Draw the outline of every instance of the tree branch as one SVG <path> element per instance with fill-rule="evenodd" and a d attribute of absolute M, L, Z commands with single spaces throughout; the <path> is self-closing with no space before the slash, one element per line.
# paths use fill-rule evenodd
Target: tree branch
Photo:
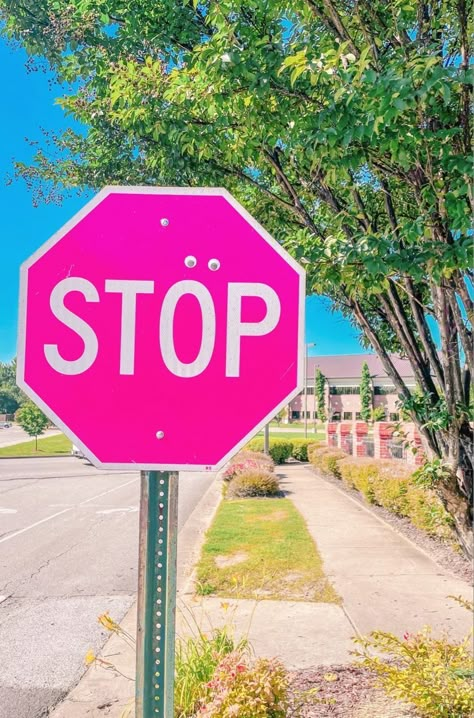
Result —
<path fill-rule="evenodd" d="M 322 239 L 326 239 L 324 236 L 316 225 L 306 209 L 302 203 L 296 190 L 283 170 L 277 153 L 264 149 L 263 153 L 265 157 L 274 170 L 281 185 L 292 200 L 295 208 L 304 221 L 306 225 L 314 234 Z"/>

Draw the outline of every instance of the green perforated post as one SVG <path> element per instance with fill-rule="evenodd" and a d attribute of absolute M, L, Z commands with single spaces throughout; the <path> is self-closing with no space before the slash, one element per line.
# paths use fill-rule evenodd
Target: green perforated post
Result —
<path fill-rule="evenodd" d="M 176 585 L 178 478 L 178 472 L 142 471 L 141 476 L 141 493 L 140 516 L 137 647 L 136 718 L 172 718 L 174 711 L 174 676 Z"/>

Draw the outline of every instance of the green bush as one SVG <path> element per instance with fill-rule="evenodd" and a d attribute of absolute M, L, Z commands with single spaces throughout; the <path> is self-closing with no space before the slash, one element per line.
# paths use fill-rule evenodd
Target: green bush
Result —
<path fill-rule="evenodd" d="M 315 443 L 314 440 L 315 439 L 307 438 L 292 439 L 293 450 L 292 451 L 292 457 L 297 460 L 304 462 L 308 461 L 308 451 L 309 447 Z"/>
<path fill-rule="evenodd" d="M 279 483 L 275 474 L 263 469 L 250 469 L 239 474 L 229 483 L 226 495 L 229 498 L 262 497 L 267 496 L 274 496 L 280 493 Z"/>
<path fill-rule="evenodd" d="M 208 684 L 209 694 L 195 718 L 229 718 L 233 716 L 237 718 L 286 718 L 289 706 L 288 694 L 289 684 L 288 675 L 283 665 L 275 659 L 270 660 L 261 658 L 251 662 L 237 652 L 226 656 L 216 669 L 212 679 Z"/>
<path fill-rule="evenodd" d="M 282 439 L 270 439 L 269 452 L 271 457 L 275 464 L 281 464 L 288 460 L 292 456 L 293 446 L 292 442 Z M 251 440 L 247 446 L 250 451 L 263 452 L 264 446 L 264 441 L 262 437 L 258 437 Z"/>

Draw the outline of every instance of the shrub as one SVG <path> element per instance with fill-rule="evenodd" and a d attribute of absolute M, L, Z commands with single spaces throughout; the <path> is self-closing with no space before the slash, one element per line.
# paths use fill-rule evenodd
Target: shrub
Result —
<path fill-rule="evenodd" d="M 308 460 L 312 463 L 314 463 L 313 459 L 315 455 L 320 449 L 324 448 L 328 448 L 324 441 L 312 441 L 308 446 L 307 450 Z"/>
<path fill-rule="evenodd" d="M 453 539 L 453 521 L 451 516 L 445 509 L 437 495 L 432 491 L 428 489 L 423 489 L 410 483 L 407 494 L 407 502 L 408 506 L 407 515 L 414 525 L 432 535 L 447 539 Z"/>
<path fill-rule="evenodd" d="M 260 469 L 249 469 L 237 475 L 229 484 L 226 496 L 230 498 L 260 497 L 263 496 L 274 496 L 280 493 L 279 483 L 277 477 L 272 473 L 262 468 Z"/>
<path fill-rule="evenodd" d="M 409 468 L 392 461 L 382 461 L 371 459 L 355 459 L 348 457 L 338 465 L 342 480 L 350 488 L 354 488 L 361 492 L 369 502 L 384 506 L 395 513 L 402 515 L 407 515 L 407 501 L 406 497 L 410 473 Z"/>
<path fill-rule="evenodd" d="M 212 679 L 208 684 L 209 694 L 197 714 L 197 718 L 229 718 L 233 716 L 237 718 L 285 718 L 289 706 L 288 697 L 288 687 L 289 683 L 286 670 L 278 660 L 258 659 L 252 664 L 237 651 L 225 657 L 217 667 Z"/>
<path fill-rule="evenodd" d="M 199 631 L 197 635 L 185 639 L 177 638 L 175 658 L 176 666 L 174 696 L 175 694 L 175 718 L 190 718 L 194 716 L 202 703 L 202 699 L 208 694 L 208 684 L 220 662 L 229 654 L 238 651 L 241 656 L 248 647 L 245 641 L 236 642 L 226 628 L 221 629 L 214 629 L 210 635 L 204 634 Z"/>
<path fill-rule="evenodd" d="M 282 439 L 270 439 L 269 452 L 272 459 L 275 464 L 279 464 L 283 463 L 292 456 L 293 446 L 292 442 Z M 264 441 L 262 437 L 257 437 L 249 442 L 248 449 L 259 452 L 263 451 L 264 445 Z"/>
<path fill-rule="evenodd" d="M 255 461 L 262 465 L 265 465 L 269 470 L 273 470 L 274 464 L 271 456 L 267 455 L 263 452 L 252 451 L 245 449 L 239 452 L 234 458 L 233 461 L 243 461 L 250 460 Z"/>
<path fill-rule="evenodd" d="M 308 438 L 294 439 L 292 441 L 293 450 L 292 448 L 292 455 L 294 459 L 305 462 L 308 461 L 308 450 L 310 446 L 314 444 L 314 439 Z"/>
<path fill-rule="evenodd" d="M 312 463 L 323 472 L 340 478 L 338 462 L 348 456 L 346 453 L 339 449 L 334 447 L 323 447 L 311 452 L 312 457 Z"/>
<path fill-rule="evenodd" d="M 417 708 L 419 715 L 425 718 L 466 718 L 473 715 L 474 707 L 474 693 L 472 689 L 473 666 L 470 648 L 470 637 L 459 643 L 450 643 L 446 638 L 435 639 L 428 628 L 416 634 L 405 634 L 403 640 L 392 634 L 378 631 L 355 641 L 363 648 L 355 654 L 362 658 L 365 666 L 376 673 L 384 689 L 390 696 L 410 702 Z M 371 651 L 376 651 L 378 655 L 374 656 Z"/>
<path fill-rule="evenodd" d="M 450 517 L 433 491 L 421 487 L 416 484 L 409 466 L 396 461 L 369 459 L 357 459 L 348 457 L 342 461 L 338 461 L 337 467 L 343 481 L 348 487 L 360 491 L 369 503 L 374 503 L 383 507 L 398 515 L 408 517 L 414 525 L 430 534 L 445 538 L 451 538 L 452 534 Z"/>

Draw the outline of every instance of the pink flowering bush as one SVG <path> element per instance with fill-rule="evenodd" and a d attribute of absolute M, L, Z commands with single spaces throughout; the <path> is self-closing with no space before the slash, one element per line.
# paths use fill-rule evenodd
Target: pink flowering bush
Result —
<path fill-rule="evenodd" d="M 229 482 L 236 477 L 251 470 L 256 471 L 265 470 L 267 473 L 273 471 L 274 465 L 271 458 L 257 452 L 243 451 L 236 456 L 223 473 L 222 477 L 224 481 Z"/>
<path fill-rule="evenodd" d="M 224 481 L 229 482 L 233 480 L 237 476 L 244 473 L 248 470 L 256 469 L 260 468 L 259 464 L 255 461 L 251 460 L 246 460 L 244 461 L 234 462 L 228 466 L 228 468 L 223 472 L 222 477 Z"/>
<path fill-rule="evenodd" d="M 211 680 L 207 683 L 208 695 L 203 701 L 196 718 L 286 718 L 288 707 L 288 677 L 284 666 L 275 659 L 258 659 L 252 663 L 240 652 L 233 652 L 226 656 L 217 667 Z"/>

